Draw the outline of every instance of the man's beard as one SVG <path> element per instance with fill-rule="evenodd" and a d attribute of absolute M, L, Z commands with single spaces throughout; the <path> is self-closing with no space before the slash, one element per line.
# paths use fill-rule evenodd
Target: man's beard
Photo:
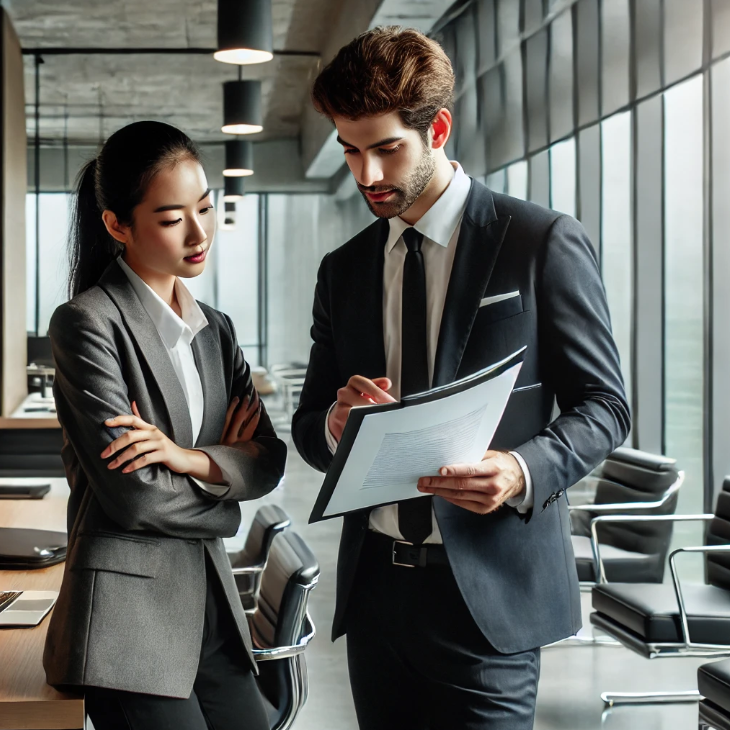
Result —
<path fill-rule="evenodd" d="M 364 191 L 373 193 L 385 191 L 379 190 L 379 186 L 373 186 L 366 188 L 358 187 L 369 209 L 376 217 L 389 219 L 403 214 L 408 210 L 423 192 L 432 179 L 435 172 L 436 163 L 429 150 L 424 147 L 423 154 L 417 166 L 409 175 L 401 187 L 385 188 L 393 193 L 390 199 L 382 203 L 371 203 Z"/>

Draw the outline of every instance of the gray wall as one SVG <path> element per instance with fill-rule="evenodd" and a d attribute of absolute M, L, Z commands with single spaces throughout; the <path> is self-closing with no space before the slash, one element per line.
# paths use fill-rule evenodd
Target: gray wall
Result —
<path fill-rule="evenodd" d="M 21 245 L 25 228 L 26 148 L 25 108 L 22 55 L 19 42 L 6 11 L 0 7 L 0 135 L 2 175 L 0 181 L 0 416 L 8 416 L 20 403 L 27 394 L 27 380 L 25 370 L 27 362 L 25 323 L 25 247 Z"/>

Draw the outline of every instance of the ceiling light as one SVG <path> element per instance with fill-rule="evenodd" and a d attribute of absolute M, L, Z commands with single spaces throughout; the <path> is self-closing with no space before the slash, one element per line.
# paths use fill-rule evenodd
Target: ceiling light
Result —
<path fill-rule="evenodd" d="M 224 187 L 223 202 L 232 202 L 243 198 L 244 194 L 244 181 L 242 177 L 224 177 Z"/>
<path fill-rule="evenodd" d="M 227 81 L 223 84 L 224 98 L 224 123 L 221 131 L 225 133 L 241 135 L 257 133 L 263 131 L 262 118 L 261 89 L 261 82 L 254 80 Z"/>
<path fill-rule="evenodd" d="M 251 141 L 240 139 L 233 139 L 225 142 L 225 168 L 222 174 L 227 177 L 241 177 L 253 175 L 253 145 Z"/>
<path fill-rule="evenodd" d="M 236 222 L 236 202 L 223 202 L 223 209 L 219 217 L 219 221 L 218 230 L 234 230 Z"/>
<path fill-rule="evenodd" d="M 218 0 L 218 50 L 213 54 L 216 60 L 226 63 L 244 65 L 270 61 L 273 57 L 273 42 L 271 0 Z"/>

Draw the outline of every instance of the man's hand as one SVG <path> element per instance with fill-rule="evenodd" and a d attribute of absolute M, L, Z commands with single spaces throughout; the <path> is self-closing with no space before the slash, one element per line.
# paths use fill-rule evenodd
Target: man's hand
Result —
<path fill-rule="evenodd" d="M 496 451 L 487 451 L 482 461 L 474 464 L 459 464 L 441 468 L 439 477 L 424 477 L 419 479 L 418 486 L 419 491 L 441 497 L 452 504 L 482 515 L 492 512 L 501 506 L 506 500 L 519 495 L 525 488 L 525 478 L 521 466 L 512 454 Z"/>
<path fill-rule="evenodd" d="M 331 409 L 328 418 L 328 427 L 335 439 L 339 442 L 341 438 L 350 410 L 354 407 L 383 403 L 395 402 L 394 398 L 386 392 L 392 387 L 392 382 L 387 378 L 383 377 L 372 380 L 357 375 L 350 378 L 346 387 L 338 389 L 336 405 Z"/>

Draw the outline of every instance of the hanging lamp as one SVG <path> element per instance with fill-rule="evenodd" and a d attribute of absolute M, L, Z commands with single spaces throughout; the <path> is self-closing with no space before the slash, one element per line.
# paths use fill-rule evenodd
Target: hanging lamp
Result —
<path fill-rule="evenodd" d="M 255 80 L 226 81 L 223 85 L 224 99 L 224 120 L 222 128 L 223 133 L 241 135 L 257 133 L 263 131 L 263 124 L 261 90 L 261 81 Z"/>
<path fill-rule="evenodd" d="M 233 139 L 225 142 L 225 167 L 222 174 L 227 177 L 243 177 L 253 175 L 253 145 L 251 141 L 240 139 Z"/>
<path fill-rule="evenodd" d="M 242 177 L 224 177 L 224 187 L 223 202 L 232 202 L 243 198 L 244 194 L 244 182 Z"/>
<path fill-rule="evenodd" d="M 226 63 L 242 65 L 267 62 L 273 59 L 273 41 L 271 0 L 218 0 L 218 50 L 213 54 L 216 60 Z"/>

